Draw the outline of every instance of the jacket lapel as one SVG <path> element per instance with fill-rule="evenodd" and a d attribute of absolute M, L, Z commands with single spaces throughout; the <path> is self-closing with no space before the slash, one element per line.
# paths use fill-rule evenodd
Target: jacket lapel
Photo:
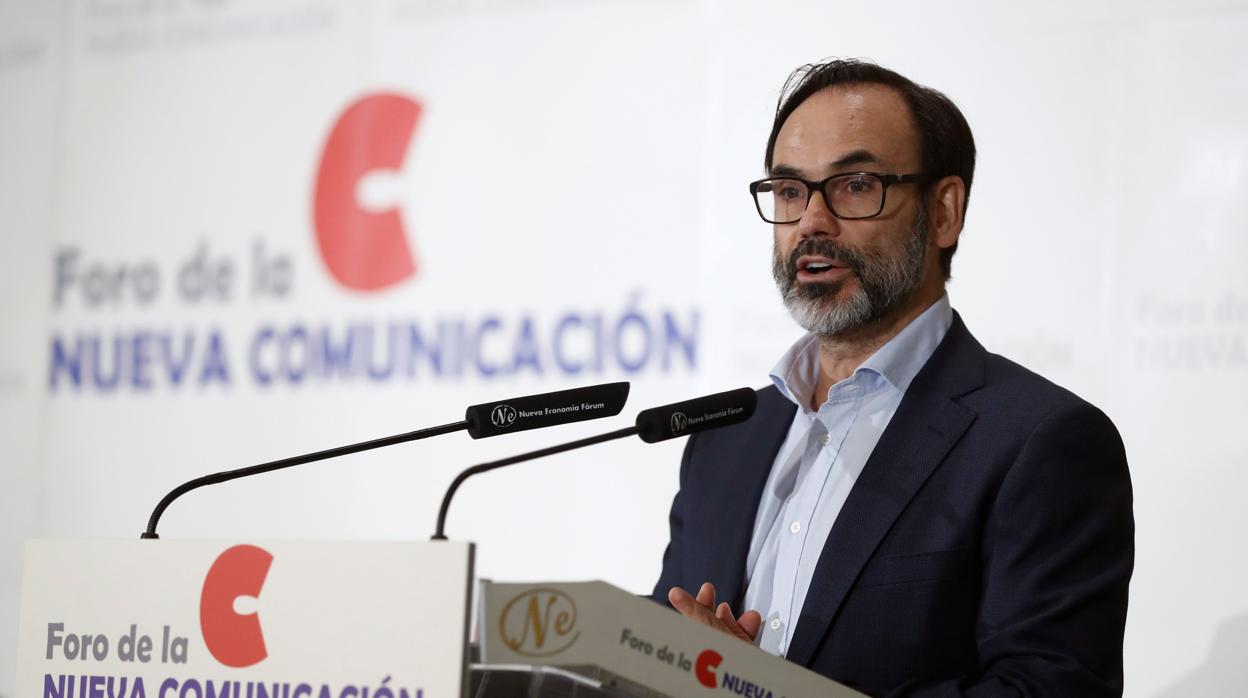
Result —
<path fill-rule="evenodd" d="M 791 426 L 796 407 L 773 386 L 758 391 L 759 402 L 755 415 L 739 429 L 733 430 L 732 437 L 716 445 L 713 455 L 721 465 L 715 481 L 718 493 L 702 501 L 713 503 L 714 511 L 708 511 L 719 530 L 712 538 L 703 567 L 708 573 L 703 579 L 716 583 L 718 599 L 729 603 L 738 610 L 744 591 L 745 567 L 762 492 L 776 456 Z M 744 503 L 739 509 L 724 505 L 731 501 Z"/>
<path fill-rule="evenodd" d="M 954 321 L 939 347 L 910 385 L 894 415 L 850 493 L 824 545 L 786 658 L 798 664 L 808 665 L 828 631 L 850 588 L 901 512 L 973 422 L 975 413 L 954 400 L 983 384 L 985 350 L 975 341 L 955 312 Z"/>

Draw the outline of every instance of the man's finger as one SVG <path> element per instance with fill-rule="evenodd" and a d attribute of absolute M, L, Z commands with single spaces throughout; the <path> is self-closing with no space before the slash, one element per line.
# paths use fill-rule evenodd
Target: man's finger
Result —
<path fill-rule="evenodd" d="M 752 610 L 748 610 L 741 615 L 737 620 L 739 626 L 749 637 L 752 643 L 758 636 L 762 622 L 761 614 L 757 611 Z"/>
<path fill-rule="evenodd" d="M 757 612 L 749 611 L 741 617 L 747 624 L 743 627 L 734 616 L 728 603 L 724 602 L 712 609 L 703 602 L 714 603 L 714 586 L 707 582 L 700 589 L 697 598 L 679 586 L 669 589 L 668 598 L 672 606 L 685 617 L 695 620 L 732 635 L 746 642 L 752 642 L 761 624 L 761 618 Z"/>
<path fill-rule="evenodd" d="M 688 592 L 680 587 L 674 587 L 669 591 L 668 598 L 673 607 L 685 617 L 697 620 L 709 624 L 713 623 L 713 616 L 709 610 L 703 606 Z"/>
<path fill-rule="evenodd" d="M 723 602 L 716 608 L 715 617 L 718 622 L 721 629 L 746 642 L 752 642 L 753 639 L 738 623 L 732 612 L 731 608 L 727 602 Z"/>
<path fill-rule="evenodd" d="M 697 602 L 705 608 L 710 610 L 715 608 L 715 603 L 716 591 L 714 585 L 709 582 L 705 582 L 700 588 L 696 598 Z"/>

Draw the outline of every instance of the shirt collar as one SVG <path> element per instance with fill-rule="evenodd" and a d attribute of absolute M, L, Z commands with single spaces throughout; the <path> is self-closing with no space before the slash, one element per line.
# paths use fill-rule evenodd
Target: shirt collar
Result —
<path fill-rule="evenodd" d="M 946 293 L 861 364 L 854 372 L 854 377 L 866 370 L 883 377 L 895 390 L 904 393 L 913 379 L 935 350 L 952 324 L 952 310 Z M 812 395 L 817 385 L 819 370 L 818 339 L 812 334 L 805 334 L 785 352 L 769 374 L 774 384 L 783 395 L 806 411 L 810 403 L 807 397 Z"/>

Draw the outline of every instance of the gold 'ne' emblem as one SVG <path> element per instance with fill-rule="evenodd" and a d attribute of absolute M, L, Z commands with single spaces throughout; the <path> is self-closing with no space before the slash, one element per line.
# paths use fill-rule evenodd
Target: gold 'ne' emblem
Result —
<path fill-rule="evenodd" d="M 571 646 L 581 634 L 576 630 L 577 612 L 575 604 L 569 596 L 558 590 L 547 588 L 527 590 L 513 599 L 503 607 L 499 620 L 499 632 L 504 644 L 511 650 L 524 656 L 535 657 L 549 656 L 561 652 Z"/>

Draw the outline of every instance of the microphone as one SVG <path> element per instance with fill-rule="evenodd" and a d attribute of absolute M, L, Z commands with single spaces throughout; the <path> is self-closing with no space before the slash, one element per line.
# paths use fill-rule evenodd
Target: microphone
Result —
<path fill-rule="evenodd" d="M 462 471 L 448 487 L 441 504 L 432 540 L 447 540 L 444 529 L 451 499 L 465 480 L 471 476 L 499 468 L 600 443 L 636 435 L 647 443 L 651 443 L 745 422 L 754 414 L 757 401 L 756 392 L 749 387 L 710 395 L 645 410 L 639 413 L 633 426 L 491 462 L 476 465 Z"/>
<path fill-rule="evenodd" d="M 309 463 L 464 430 L 474 439 L 485 438 L 507 433 L 559 425 L 617 415 L 623 410 L 631 385 L 627 382 L 615 382 L 521 397 L 470 406 L 466 411 L 464 420 L 419 430 L 203 476 L 183 483 L 166 494 L 155 507 L 140 539 L 158 539 L 156 528 L 163 513 L 174 500 L 186 493 L 202 487 Z"/>
<path fill-rule="evenodd" d="M 627 381 L 528 396 L 470 406 L 466 411 L 467 432 L 474 439 L 485 438 L 503 434 L 618 415 L 626 402 L 630 386 Z"/>
<path fill-rule="evenodd" d="M 757 399 L 756 392 L 748 387 L 720 393 L 644 410 L 637 415 L 636 424 L 640 438 L 648 444 L 745 421 L 753 414 Z"/>

